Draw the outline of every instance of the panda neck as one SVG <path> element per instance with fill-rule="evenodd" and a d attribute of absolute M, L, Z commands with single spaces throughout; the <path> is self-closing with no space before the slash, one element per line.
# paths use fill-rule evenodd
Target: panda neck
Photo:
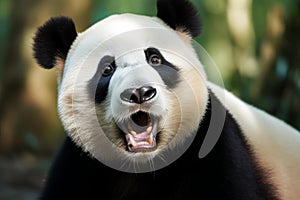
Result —
<path fill-rule="evenodd" d="M 173 164 L 179 166 L 191 171 L 202 171 L 203 180 L 212 184 L 212 186 L 216 183 L 221 183 L 225 180 L 230 180 L 231 186 L 237 187 L 237 190 L 243 191 L 243 188 L 250 187 L 262 196 L 267 196 L 271 199 L 275 199 L 273 186 L 269 182 L 263 170 L 259 165 L 252 150 L 238 124 L 231 114 L 221 103 L 214 94 L 213 92 L 209 91 L 209 99 L 205 115 L 199 125 L 199 128 L 192 144 L 182 157 L 181 157 Z M 199 151 L 207 135 L 206 134 L 210 126 L 211 121 L 211 117 L 214 111 L 213 106 L 222 107 L 226 112 L 226 116 L 223 128 L 220 136 L 214 147 L 209 153 L 208 155 L 203 158 L 199 159 Z M 190 163 L 188 166 L 184 167 L 185 163 Z"/>

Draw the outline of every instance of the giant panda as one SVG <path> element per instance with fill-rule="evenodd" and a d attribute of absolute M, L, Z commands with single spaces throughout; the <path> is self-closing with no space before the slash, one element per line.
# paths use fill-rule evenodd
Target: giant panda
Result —
<path fill-rule="evenodd" d="M 204 68 L 191 44 L 192 39 L 200 34 L 201 25 L 197 10 L 189 0 L 157 0 L 157 16 L 152 17 L 130 14 L 113 15 L 95 24 L 82 33 L 77 33 L 73 20 L 63 16 L 52 18 L 39 28 L 34 38 L 33 51 L 37 62 L 46 69 L 56 68 L 58 76 L 58 111 L 67 136 L 50 170 L 39 199 L 136 199 L 143 200 L 164 199 L 218 199 L 235 200 L 282 199 L 295 200 L 300 199 L 300 137 L 299 132 L 285 123 L 252 106 L 245 103 L 226 90 L 208 80 Z M 206 152 L 201 151 L 205 147 Z"/>

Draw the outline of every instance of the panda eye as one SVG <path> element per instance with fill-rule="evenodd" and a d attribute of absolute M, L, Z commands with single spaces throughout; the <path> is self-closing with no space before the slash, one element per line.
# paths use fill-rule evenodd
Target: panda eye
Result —
<path fill-rule="evenodd" d="M 103 70 L 102 71 L 102 75 L 105 76 L 109 76 L 110 75 L 114 72 L 114 68 L 111 64 L 107 63 L 106 65 L 105 63 Z"/>
<path fill-rule="evenodd" d="M 159 55 L 155 54 L 152 54 L 149 59 L 149 64 L 153 66 L 157 66 L 161 65 L 162 61 L 162 60 Z"/>

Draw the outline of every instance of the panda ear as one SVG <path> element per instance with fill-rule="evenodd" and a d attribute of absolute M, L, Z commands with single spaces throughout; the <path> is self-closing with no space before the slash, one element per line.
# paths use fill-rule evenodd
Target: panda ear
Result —
<path fill-rule="evenodd" d="M 199 15 L 197 10 L 192 3 L 188 0 L 157 0 L 157 17 L 161 19 L 168 25 L 175 30 L 188 33 L 188 34 L 194 38 L 195 37 L 199 35 L 201 31 L 201 23 Z"/>
<path fill-rule="evenodd" d="M 57 17 L 50 18 L 43 26 L 39 27 L 34 38 L 33 48 L 34 56 L 37 60 L 38 64 L 47 69 L 51 69 L 55 66 L 60 65 L 63 67 L 67 54 L 73 42 L 77 36 L 76 29 L 73 20 L 67 17 L 61 16 Z"/>

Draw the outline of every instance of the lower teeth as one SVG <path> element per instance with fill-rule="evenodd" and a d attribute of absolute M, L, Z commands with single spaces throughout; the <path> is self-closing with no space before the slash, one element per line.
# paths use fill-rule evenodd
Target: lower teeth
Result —
<path fill-rule="evenodd" d="M 130 131 L 131 134 L 135 136 L 138 134 L 134 131 Z"/>
<path fill-rule="evenodd" d="M 150 133 L 152 129 L 152 126 L 149 126 L 146 130 L 147 133 Z"/>

